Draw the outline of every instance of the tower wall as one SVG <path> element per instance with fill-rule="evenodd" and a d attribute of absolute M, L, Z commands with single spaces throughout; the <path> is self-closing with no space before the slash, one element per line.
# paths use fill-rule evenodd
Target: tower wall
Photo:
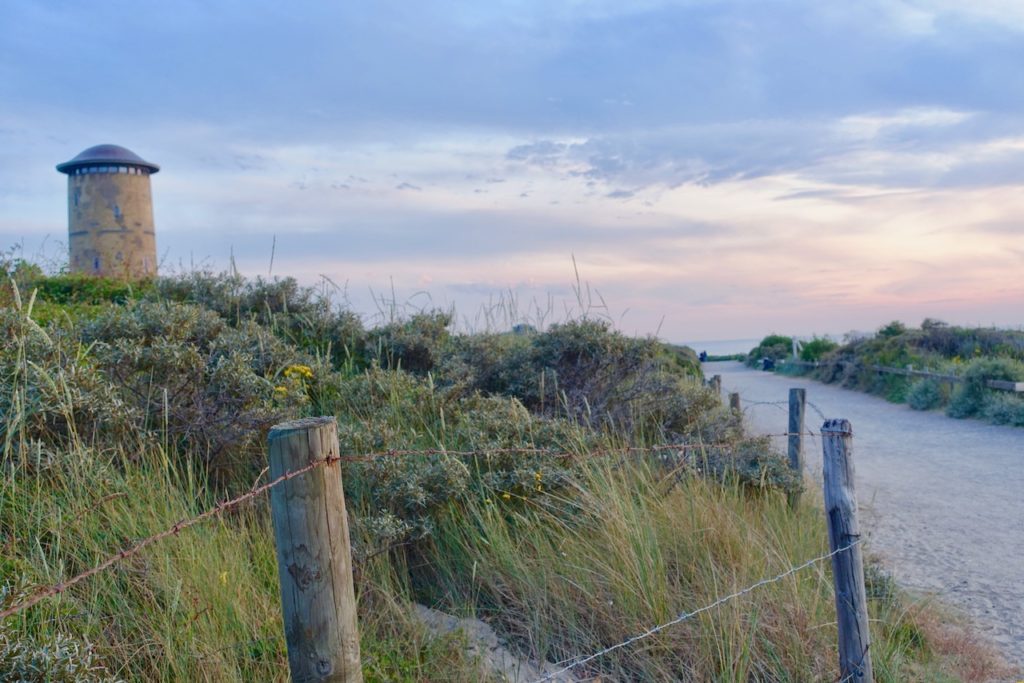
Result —
<path fill-rule="evenodd" d="M 156 275 L 156 244 L 149 174 L 137 168 L 110 166 L 100 173 L 101 167 L 83 168 L 68 175 L 69 237 L 70 270 L 76 273 L 128 279 L 137 279 Z"/>

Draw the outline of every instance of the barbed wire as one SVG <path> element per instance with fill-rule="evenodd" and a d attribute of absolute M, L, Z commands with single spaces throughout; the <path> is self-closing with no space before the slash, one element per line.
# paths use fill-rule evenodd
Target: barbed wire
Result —
<path fill-rule="evenodd" d="M 650 628 L 625 640 L 586 656 L 579 656 L 558 662 L 556 667 L 571 662 L 556 671 L 547 674 L 532 683 L 544 683 L 581 665 L 656 634 L 670 627 L 709 611 L 730 601 L 750 593 L 758 588 L 777 582 L 800 571 L 848 550 L 863 541 L 859 539 L 850 544 L 814 558 L 772 577 L 762 579 L 744 589 L 720 598 L 708 605 L 692 611 L 682 613 L 671 620 Z"/>
<path fill-rule="evenodd" d="M 768 406 L 775 407 L 784 412 L 787 410 L 782 406 L 789 406 L 789 400 L 781 400 L 779 401 L 743 401 L 743 411 L 745 412 L 748 407 L 757 406 Z M 820 408 L 814 403 L 810 401 L 805 401 L 806 405 L 811 407 L 823 421 L 828 419 Z"/>
<path fill-rule="evenodd" d="M 132 545 L 108 557 L 100 563 L 68 580 L 37 588 L 26 598 L 0 612 L 0 621 L 35 605 L 46 598 L 62 593 L 79 583 L 105 570 L 138 553 L 151 544 L 180 532 L 205 520 L 218 515 L 246 501 L 255 497 L 288 480 L 307 473 L 321 466 L 340 461 L 340 456 L 329 456 L 323 459 L 315 461 L 303 467 L 286 473 L 265 484 L 251 488 L 248 492 L 235 498 L 223 501 L 211 508 L 193 517 L 178 521 L 170 527 L 158 533 L 138 541 Z"/>
<path fill-rule="evenodd" d="M 247 493 L 219 503 L 215 506 L 193 517 L 181 520 L 165 530 L 140 540 L 112 555 L 93 567 L 67 580 L 36 588 L 24 599 L 0 611 L 0 620 L 21 612 L 52 596 L 62 593 L 81 582 L 137 554 L 146 547 L 226 511 L 262 494 L 285 481 L 307 473 L 320 466 L 337 462 L 364 462 L 387 458 L 418 456 L 484 457 L 502 454 L 535 454 L 562 459 L 616 455 L 648 452 L 735 449 L 736 443 L 677 443 L 646 446 L 626 446 L 615 448 L 591 450 L 582 453 L 560 452 L 534 447 L 509 447 L 474 450 L 424 449 L 392 450 L 368 453 L 331 456 L 284 474 L 265 484 L 258 486 L 254 485 Z M 788 432 L 764 436 L 789 436 Z M 266 469 L 255 480 L 261 479 Z"/>

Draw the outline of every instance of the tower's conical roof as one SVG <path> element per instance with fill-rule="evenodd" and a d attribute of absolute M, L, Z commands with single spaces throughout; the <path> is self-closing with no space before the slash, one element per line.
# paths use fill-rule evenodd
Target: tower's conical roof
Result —
<path fill-rule="evenodd" d="M 107 164 L 116 165 L 121 164 L 147 168 L 151 174 L 159 171 L 160 166 L 144 160 L 133 152 L 121 146 L 110 144 L 102 144 L 88 148 L 69 161 L 56 165 L 57 170 L 63 173 L 70 173 L 76 168 L 101 164 Z"/>

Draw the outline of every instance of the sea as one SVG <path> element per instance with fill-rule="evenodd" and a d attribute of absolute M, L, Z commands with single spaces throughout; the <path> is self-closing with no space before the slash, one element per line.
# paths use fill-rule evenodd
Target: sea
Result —
<path fill-rule="evenodd" d="M 759 345 L 761 338 L 756 339 L 707 340 L 699 341 L 686 341 L 681 343 L 691 348 L 699 354 L 702 351 L 706 351 L 708 355 L 714 356 L 723 355 L 730 355 L 740 353 L 746 353 Z"/>

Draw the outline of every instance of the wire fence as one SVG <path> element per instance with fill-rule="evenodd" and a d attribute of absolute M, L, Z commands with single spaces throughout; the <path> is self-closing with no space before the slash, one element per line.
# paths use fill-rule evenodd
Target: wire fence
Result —
<path fill-rule="evenodd" d="M 58 595 L 139 553 L 149 546 L 226 512 L 269 491 L 284 482 L 306 474 L 320 467 L 345 462 L 353 463 L 416 457 L 439 457 L 482 458 L 500 455 L 538 455 L 560 459 L 585 459 L 617 455 L 720 450 L 734 450 L 737 442 L 719 443 L 689 443 L 668 443 L 643 446 L 624 446 L 575 452 L 533 447 L 504 447 L 474 450 L 456 450 L 443 448 L 423 449 L 394 449 L 375 452 L 330 456 L 283 474 L 261 485 L 254 484 L 246 493 L 222 501 L 195 516 L 180 520 L 162 531 L 137 541 L 69 579 L 48 585 L 37 586 L 27 592 L 27 596 L 0 611 L 0 621 L 31 608 L 47 598 Z M 713 610 L 731 601 L 742 597 L 764 586 L 775 583 L 848 550 L 861 543 L 859 539 L 843 547 L 793 566 L 778 574 L 764 578 L 742 589 L 724 596 L 705 606 L 681 613 L 672 619 L 590 654 L 577 656 L 554 664 L 558 669 L 539 679 L 535 683 L 546 682 L 615 651 L 650 637 L 668 628 Z M 787 437 L 799 434 L 820 435 L 811 430 L 797 432 L 785 432 L 761 435 L 771 437 Z M 781 402 L 751 402 L 747 405 L 781 405 Z"/>
<path fill-rule="evenodd" d="M 556 663 L 560 668 L 533 682 L 544 683 L 587 663 L 621 648 L 625 647 L 654 635 L 670 627 L 681 623 L 699 615 L 708 612 L 733 600 L 748 594 L 761 587 L 778 582 L 802 570 L 847 551 L 863 541 L 859 539 L 851 543 L 826 554 L 815 557 L 774 576 L 762 579 L 743 589 L 722 597 L 701 608 L 682 613 L 668 621 L 657 625 L 615 644 L 588 655 L 573 658 Z"/>
<path fill-rule="evenodd" d="M 175 535 L 207 519 L 218 516 L 248 500 L 255 498 L 281 483 L 305 474 L 319 467 L 340 461 L 339 457 L 334 456 L 313 462 L 306 466 L 284 474 L 265 484 L 251 488 L 247 493 L 231 499 L 225 500 L 197 515 L 177 522 L 165 530 L 145 538 L 111 555 L 91 568 L 67 580 L 46 586 L 40 586 L 30 591 L 28 597 L 0 611 L 0 620 L 21 612 L 37 604 L 48 597 L 60 594 L 91 577 L 108 569 L 140 552 L 145 548 L 168 537 Z"/>
<path fill-rule="evenodd" d="M 535 447 L 506 447 L 474 450 L 430 449 L 400 449 L 328 457 L 282 475 L 262 485 L 255 485 L 246 493 L 221 502 L 199 514 L 179 521 L 167 528 L 106 557 L 103 561 L 69 579 L 29 590 L 27 597 L 0 611 L 0 620 L 28 609 L 49 597 L 57 595 L 137 554 L 150 545 L 181 532 L 205 520 L 218 516 L 231 509 L 266 492 L 284 482 L 307 473 L 321 466 L 338 462 L 368 462 L 386 459 L 445 456 L 449 457 L 480 458 L 502 455 L 538 455 L 558 459 L 581 459 L 633 454 L 723 450 L 736 449 L 736 443 L 673 443 L 588 450 L 584 452 L 559 451 Z M 790 436 L 786 432 L 767 436 Z"/>

